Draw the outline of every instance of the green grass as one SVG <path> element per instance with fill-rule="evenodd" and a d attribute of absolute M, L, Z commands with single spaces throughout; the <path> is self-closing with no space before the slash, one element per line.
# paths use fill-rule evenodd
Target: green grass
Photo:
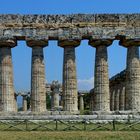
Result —
<path fill-rule="evenodd" d="M 120 131 L 115 132 L 107 131 L 96 131 L 92 132 L 82 131 L 77 131 L 63 132 L 65 131 L 58 132 L 54 131 L 56 132 L 40 131 L 24 132 L 10 131 L 6 131 L 8 132 L 0 132 L 0 140 L 140 140 L 140 132 L 137 131 L 135 132 L 130 131 L 132 132 L 123 131 L 119 132 Z"/>
<path fill-rule="evenodd" d="M 38 124 L 42 124 L 44 127 L 44 125 L 49 128 L 53 130 L 51 131 L 46 131 L 46 128 L 39 127 L 36 131 L 20 131 L 16 128 L 12 127 L 10 128 L 8 127 L 12 124 L 11 123 L 7 125 L 2 123 L 0 123 L 0 140 L 140 140 L 140 125 L 139 123 L 134 126 L 125 129 L 121 131 L 118 131 L 119 129 L 131 124 L 121 123 L 119 123 L 119 122 L 115 124 L 116 130 L 117 131 L 110 131 L 113 130 L 113 126 L 112 123 L 105 124 L 100 124 L 102 125 L 104 125 L 104 127 L 99 128 L 93 131 L 90 131 L 94 128 L 95 128 L 100 125 L 96 123 L 97 124 L 89 123 L 91 124 L 86 124 L 86 131 L 82 131 L 84 130 L 84 124 L 80 122 L 70 122 L 65 124 L 58 122 L 58 131 L 55 131 L 56 125 L 56 123 L 52 121 L 53 122 L 41 122 Z M 26 123 L 13 122 L 12 125 L 25 130 L 26 126 Z M 38 125 L 37 125 L 32 122 L 28 122 L 28 129 L 31 130 L 34 128 L 38 127 Z M 77 127 L 75 128 L 79 128 L 82 130 L 80 131 L 72 127 L 69 129 L 70 128 L 66 125 L 73 125 Z M 5 129 L 7 129 L 7 131 L 1 131 Z M 110 129 L 108 132 L 106 128 Z M 67 129 L 63 130 L 67 127 Z"/>
<path fill-rule="evenodd" d="M 85 130 L 90 131 L 107 131 L 107 130 L 111 131 L 115 129 L 116 131 L 140 131 L 140 123 L 133 123 L 131 124 L 132 126 L 130 127 L 126 127 L 131 125 L 129 124 L 131 123 L 123 123 L 115 122 L 115 127 L 114 129 L 113 124 L 112 122 L 105 124 L 107 123 L 101 123 L 103 124 L 97 123 L 86 123 L 86 124 L 83 122 L 63 122 L 65 121 L 59 122 L 59 120 L 56 127 L 56 122 L 52 121 L 48 122 L 33 122 L 29 121 L 28 123 L 27 121 L 27 126 L 25 122 L 9 122 L 11 123 L 6 122 L 6 124 L 4 123 L 0 123 L 0 131 L 6 130 L 9 131 L 17 131 L 24 130 L 22 131 L 28 130 L 33 131 L 31 130 L 40 131 L 56 131 L 54 130 L 63 131 L 77 131 L 81 130 L 81 131 Z"/>

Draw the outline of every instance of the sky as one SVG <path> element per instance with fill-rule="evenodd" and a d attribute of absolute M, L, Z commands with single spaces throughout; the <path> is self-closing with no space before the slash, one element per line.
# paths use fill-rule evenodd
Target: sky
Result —
<path fill-rule="evenodd" d="M 86 14 L 91 13 L 89 14 L 104 13 L 140 13 L 140 0 L 0 0 L 0 14 L 72 14 L 81 13 Z M 24 41 L 19 41 L 18 46 L 12 49 L 13 64 L 14 76 L 14 85 L 16 91 L 29 91 L 31 82 L 30 83 L 31 77 L 31 48 L 27 47 L 26 42 Z M 94 82 L 94 74 L 95 52 L 95 48 L 90 47 L 88 44 L 88 40 L 82 40 L 80 46 L 76 48 L 76 60 L 77 68 L 78 90 L 89 90 L 94 87 L 93 80 Z M 62 83 L 63 49 L 57 46 L 57 41 L 49 41 L 48 47 L 44 48 L 44 52 L 46 68 L 46 81 L 49 83 L 54 80 L 58 80 Z M 112 45 L 108 49 L 109 78 L 114 75 L 125 69 L 126 65 L 126 49 L 118 45 L 118 41 L 114 41 Z"/>

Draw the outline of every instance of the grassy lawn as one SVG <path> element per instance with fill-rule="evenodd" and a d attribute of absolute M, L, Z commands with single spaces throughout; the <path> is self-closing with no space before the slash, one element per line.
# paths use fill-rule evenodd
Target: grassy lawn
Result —
<path fill-rule="evenodd" d="M 92 132 L 78 131 L 62 132 L 58 132 L 54 131 L 55 132 L 43 131 L 39 131 L 25 132 L 13 131 L 9 131 L 5 132 L 1 131 L 0 134 L 0 140 L 140 140 L 140 132 L 136 131 L 132 131 L 126 132 L 128 131 L 124 131 L 118 132 L 120 131 L 115 132 L 105 131 L 96 131 Z"/>
<path fill-rule="evenodd" d="M 56 123 L 54 122 L 42 122 L 38 123 L 28 122 L 28 127 L 27 125 L 26 127 L 26 123 L 20 122 L 15 122 L 11 123 L 0 123 L 0 140 L 140 140 L 140 125 L 139 123 L 134 125 L 135 126 L 127 127 L 126 126 L 131 124 L 123 123 L 116 123 L 115 125 L 115 129 L 116 131 L 112 131 L 113 129 L 112 123 L 102 124 L 102 127 L 100 127 L 100 124 L 96 123 L 97 124 L 89 123 L 91 124 L 86 124 L 86 131 L 82 131 L 84 130 L 84 124 L 82 123 L 76 123 L 72 122 L 66 123 L 62 123 L 58 122 L 57 129 L 57 131 L 55 131 L 56 129 Z M 124 128 L 125 126 L 125 129 L 121 129 L 119 128 Z M 70 126 L 75 126 L 73 127 L 68 127 Z M 20 130 L 20 129 L 24 131 L 18 131 Z M 26 130 L 30 130 L 31 131 L 25 131 Z M 32 130 L 36 130 L 37 131 L 32 131 Z M 121 130 L 122 131 L 117 131 L 119 130 Z M 38 129 L 33 129 L 36 128 Z M 93 129 L 96 128 L 98 129 Z M 7 131 L 2 131 L 5 130 Z M 47 131 L 50 130 L 52 131 Z M 93 130 L 95 131 L 90 131 Z M 98 127 L 99 125 L 99 129 Z"/>

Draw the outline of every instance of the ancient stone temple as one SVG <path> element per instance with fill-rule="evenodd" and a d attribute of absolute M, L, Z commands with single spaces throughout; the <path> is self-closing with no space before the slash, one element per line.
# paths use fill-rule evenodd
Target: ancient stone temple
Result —
<path fill-rule="evenodd" d="M 140 112 L 140 67 L 138 47 L 140 46 L 140 14 L 75 14 L 71 15 L 0 15 L 0 112 L 17 112 L 16 99 L 14 94 L 13 75 L 13 69 L 11 49 L 17 46 L 17 41 L 21 40 L 25 40 L 28 46 L 32 48 L 31 75 L 31 111 L 40 113 L 47 111 L 46 104 L 45 73 L 45 69 L 43 48 L 47 46 L 49 47 L 48 42 L 50 40 L 58 40 L 58 46 L 62 47 L 64 51 L 63 60 L 63 72 L 62 99 L 63 111 L 69 112 L 73 114 L 78 114 L 78 100 L 77 83 L 76 60 L 76 55 L 75 50 L 84 39 L 89 40 L 89 45 L 96 49 L 95 66 L 90 68 L 95 70 L 94 76 L 95 80 L 93 85 L 94 89 L 91 93 L 91 107 L 93 112 L 108 113 L 112 111 L 121 111 Z M 125 76 L 121 74 L 115 78 L 109 80 L 108 69 L 108 53 L 107 48 L 112 44 L 114 40 L 120 40 L 119 44 L 127 49 L 126 69 Z M 81 99 L 81 109 L 83 109 L 82 102 L 82 96 Z M 58 102 L 56 102 L 57 106 Z"/>

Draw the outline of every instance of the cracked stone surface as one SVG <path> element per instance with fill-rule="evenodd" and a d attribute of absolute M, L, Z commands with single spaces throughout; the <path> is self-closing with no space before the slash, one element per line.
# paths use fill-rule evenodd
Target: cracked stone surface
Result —
<path fill-rule="evenodd" d="M 13 82 L 13 68 L 12 63 L 11 48 L 9 47 L 0 47 L 0 111 L 7 112 L 16 112 L 15 103 L 14 89 Z"/>
<path fill-rule="evenodd" d="M 75 52 L 75 47 L 80 46 L 80 40 L 85 39 L 89 39 L 89 45 L 94 46 L 96 49 L 95 76 L 95 83 L 94 94 L 92 97 L 92 110 L 99 111 L 103 111 L 116 110 L 124 110 L 124 109 L 133 111 L 140 112 L 140 66 L 138 50 L 138 46 L 140 46 L 140 14 L 83 14 L 61 15 L 16 15 L 9 14 L 5 15 L 0 15 L 0 99 L 1 103 L 0 108 L 1 111 L 5 111 L 12 112 L 17 110 L 16 104 L 14 96 L 13 77 L 12 63 L 11 52 L 11 48 L 17 45 L 16 40 L 25 40 L 28 46 L 32 47 L 32 84 L 31 90 L 32 94 L 31 98 L 32 98 L 31 104 L 32 104 L 31 110 L 37 112 L 41 112 L 46 111 L 45 84 L 45 75 L 44 64 L 43 47 L 48 46 L 48 40 L 58 40 L 58 45 L 64 48 L 64 56 L 63 79 L 63 104 L 64 110 L 69 112 L 78 111 L 77 99 L 77 79 L 76 75 Z M 109 89 L 108 68 L 107 59 L 107 46 L 111 45 L 112 41 L 117 39 L 120 40 L 120 45 L 126 47 L 128 51 L 127 56 L 127 67 L 123 77 L 121 73 L 110 79 L 110 84 L 119 80 L 119 84 L 116 83 L 114 87 L 110 86 L 110 92 Z M 125 85 L 121 84 L 125 82 Z"/>
<path fill-rule="evenodd" d="M 126 76 L 127 76 L 126 87 L 126 110 L 139 111 L 140 111 L 140 69 L 139 52 L 138 47 L 130 47 L 128 48 L 127 61 Z"/>
<path fill-rule="evenodd" d="M 63 96 L 62 94 L 63 98 L 63 109 L 64 111 L 77 112 L 78 110 L 78 101 L 77 84 L 76 68 L 75 59 L 76 59 L 75 54 L 75 47 L 79 45 L 81 43 L 78 41 L 73 41 L 67 42 L 69 41 L 62 41 L 64 42 L 59 42 L 59 46 L 63 47 L 64 49 L 63 72 Z"/>
<path fill-rule="evenodd" d="M 110 110 L 110 100 L 109 83 L 108 70 L 107 53 L 107 46 L 110 46 L 112 42 L 111 40 L 93 40 L 89 42 L 89 44 L 94 47 L 96 47 L 96 51 L 95 66 L 95 76 L 94 87 L 94 104 L 93 111 L 98 111 L 109 112 Z"/>
<path fill-rule="evenodd" d="M 112 39 L 119 38 L 123 36 L 125 36 L 130 39 L 135 39 L 140 38 L 140 14 L 83 14 L 61 15 L 21 15 L 17 14 L 17 15 L 8 14 L 6 15 L 0 15 L 0 36 L 13 36 L 17 38 L 18 39 L 24 39 L 27 37 L 36 37 L 43 38 L 47 36 L 50 39 L 57 40 L 57 39 L 61 40 L 72 39 L 88 39 L 92 37 L 92 38 L 97 39 Z"/>
<path fill-rule="evenodd" d="M 43 47 L 32 47 L 32 60 L 31 81 L 31 111 L 36 112 L 42 112 L 46 111 L 46 97 L 45 80 L 45 67 L 44 62 Z"/>

